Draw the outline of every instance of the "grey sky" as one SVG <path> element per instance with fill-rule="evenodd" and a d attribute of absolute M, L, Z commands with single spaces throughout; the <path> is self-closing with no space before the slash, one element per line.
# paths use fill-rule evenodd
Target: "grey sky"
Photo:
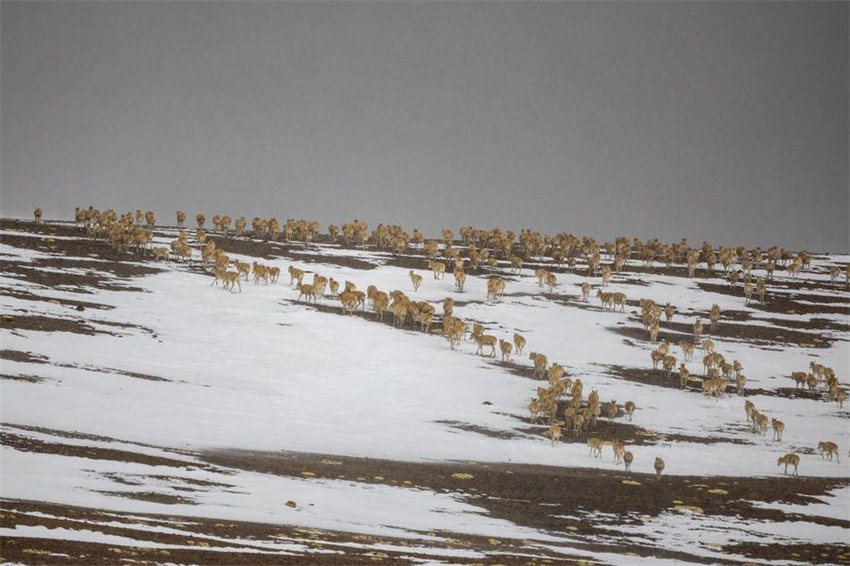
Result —
<path fill-rule="evenodd" d="M 690 241 L 847 251 L 850 246 L 848 15 L 847 2 L 530 3 L 526 2 L 300 2 L 296 3 L 148 2 L 3 2 L 2 9 L 2 135 L 0 210 L 3 216 L 28 216 L 38 203 L 49 217 L 71 218 L 75 205 L 152 210 L 173 225 L 175 212 L 317 219 L 324 225 L 357 218 L 420 228 L 427 234 L 464 225 L 589 234 L 607 240 L 619 235 Z"/>

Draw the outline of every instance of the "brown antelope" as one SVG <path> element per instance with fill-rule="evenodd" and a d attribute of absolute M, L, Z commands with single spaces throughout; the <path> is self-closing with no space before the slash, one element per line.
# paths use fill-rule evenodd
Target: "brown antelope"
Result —
<path fill-rule="evenodd" d="M 539 377 L 537 376 L 544 377 L 548 363 L 548 359 L 545 355 L 534 352 L 530 352 L 529 359 L 533 361 L 534 367 L 534 377 Z"/>
<path fill-rule="evenodd" d="M 792 453 L 788 453 L 778 459 L 777 464 L 778 466 L 784 464 L 785 466 L 784 474 L 788 474 L 788 466 L 790 465 L 794 466 L 794 471 L 793 475 L 796 476 L 798 475 L 798 467 L 800 460 L 799 456 Z"/>
<path fill-rule="evenodd" d="M 720 306 L 714 303 L 709 313 L 710 317 L 710 331 L 715 333 L 717 326 L 721 313 Z"/>
<path fill-rule="evenodd" d="M 444 317 L 451 317 L 453 313 L 454 301 L 452 298 L 446 298 L 443 302 L 443 307 Z"/>
<path fill-rule="evenodd" d="M 488 280 L 487 283 L 487 300 L 491 300 L 495 301 L 499 299 L 504 292 L 506 285 L 506 281 L 499 277 L 495 277 Z"/>
<path fill-rule="evenodd" d="M 627 401 L 624 406 L 625 412 L 629 421 L 631 422 L 632 420 L 632 416 L 635 409 L 635 403 L 632 401 Z"/>
<path fill-rule="evenodd" d="M 186 218 L 186 213 L 178 210 L 176 214 L 177 223 L 177 227 L 182 229 L 184 225 Z"/>
<path fill-rule="evenodd" d="M 463 293 L 466 279 L 466 274 L 461 270 L 455 270 L 453 274 L 454 274 L 456 288 L 457 292 Z"/>
<path fill-rule="evenodd" d="M 347 313 L 352 316 L 357 307 L 358 303 L 358 297 L 354 293 L 348 292 L 342 292 L 339 296 L 343 309 L 343 314 Z M 299 288 L 303 284 L 299 283 Z"/>
<path fill-rule="evenodd" d="M 308 303 L 312 301 L 315 305 L 316 301 L 316 290 L 314 285 L 305 283 L 300 283 L 296 286 L 299 292 L 299 295 L 296 302 L 300 301 L 301 297 L 306 297 L 305 301 Z"/>
<path fill-rule="evenodd" d="M 587 302 L 591 289 L 591 285 L 587 282 L 583 282 L 581 286 L 582 298 L 583 302 Z"/>
<path fill-rule="evenodd" d="M 795 382 L 795 388 L 801 388 L 801 387 L 805 388 L 808 375 L 806 372 L 796 371 L 798 372 L 792 372 L 791 377 Z"/>
<path fill-rule="evenodd" d="M 417 274 L 412 270 L 409 271 L 409 276 L 413 285 L 414 291 L 418 291 L 423 279 L 421 275 Z"/>
<path fill-rule="evenodd" d="M 444 276 L 446 268 L 445 264 L 441 262 L 430 260 L 428 260 L 428 267 L 432 270 L 434 279 L 442 279 Z"/>
<path fill-rule="evenodd" d="M 517 352 L 517 354 L 521 356 L 524 348 L 526 344 L 526 339 L 520 334 L 514 333 L 513 339 Z"/>
<path fill-rule="evenodd" d="M 616 292 L 612 294 L 612 310 L 616 310 L 616 307 L 619 305 L 621 312 L 624 312 L 624 308 L 627 302 L 627 298 L 625 294 L 621 292 Z"/>
<path fill-rule="evenodd" d="M 602 455 L 602 450 L 604 446 L 604 442 L 602 438 L 592 437 L 593 438 L 588 438 L 587 443 L 591 456 L 598 458 Z"/>
<path fill-rule="evenodd" d="M 654 470 L 655 468 L 657 478 L 660 478 L 660 476 L 665 467 L 665 463 L 663 459 L 659 457 L 656 457 L 654 463 Z"/>
<path fill-rule="evenodd" d="M 746 377 L 740 373 L 736 375 L 736 391 L 739 396 L 744 396 L 745 394 Z"/>
<path fill-rule="evenodd" d="M 538 281 L 538 286 L 542 288 L 544 285 L 546 278 L 549 273 L 549 271 L 543 268 L 539 268 L 534 271 L 536 277 Z"/>
<path fill-rule="evenodd" d="M 694 344 L 686 341 L 682 340 L 679 344 L 682 351 L 684 360 L 686 361 L 692 361 L 694 352 Z"/>
<path fill-rule="evenodd" d="M 603 309 L 609 308 L 613 308 L 613 293 L 604 292 L 601 290 L 597 290 L 597 297 L 600 299 Z"/>
<path fill-rule="evenodd" d="M 273 283 L 277 283 L 281 272 L 280 267 L 273 266 L 268 268 L 269 279 Z M 321 291 L 323 292 L 324 288 L 322 286 Z"/>
<path fill-rule="evenodd" d="M 686 388 L 690 380 L 690 374 L 684 363 L 681 363 L 679 369 L 680 382 L 680 386 L 682 389 Z"/>
<path fill-rule="evenodd" d="M 499 343 L 500 349 L 502 362 L 506 362 L 510 361 L 510 355 L 512 350 L 512 346 L 511 342 L 499 339 Z"/>
<path fill-rule="evenodd" d="M 833 454 L 836 456 L 836 463 L 840 463 L 839 458 L 838 446 L 835 442 L 829 441 L 819 441 L 818 444 L 818 450 L 820 451 L 822 459 L 826 456 L 829 461 L 831 461 Z"/>
<path fill-rule="evenodd" d="M 238 271 L 227 271 L 223 273 L 223 285 L 224 289 L 229 289 L 232 293 L 234 286 L 239 286 L 239 291 L 241 294 L 241 285 Z"/>
<path fill-rule="evenodd" d="M 553 292 L 554 288 L 557 284 L 557 279 L 556 275 L 552 273 L 548 273 L 546 277 L 547 292 L 551 294 Z"/>
<path fill-rule="evenodd" d="M 773 417 L 771 420 L 772 427 L 774 434 L 774 441 L 781 441 L 782 437 L 785 427 L 784 423 Z"/>
<path fill-rule="evenodd" d="M 759 295 L 759 299 L 761 303 L 765 303 L 766 289 L 766 280 L 762 277 L 757 280 L 757 291 Z"/>
<path fill-rule="evenodd" d="M 478 347 L 475 353 L 483 355 L 483 347 L 488 345 L 491 349 L 491 353 L 488 357 L 495 357 L 496 353 L 496 349 L 497 337 L 492 335 L 482 335 L 475 334 L 472 336 Z"/>
<path fill-rule="evenodd" d="M 634 457 L 631 451 L 625 451 L 623 455 L 623 462 L 625 466 L 625 470 L 629 473 Z"/>
<path fill-rule="evenodd" d="M 669 303 L 667 303 L 664 308 L 664 313 L 667 323 L 670 323 L 676 311 L 676 307 Z"/>
<path fill-rule="evenodd" d="M 623 456 L 625 452 L 625 446 L 623 442 L 619 440 L 612 441 L 612 446 L 615 464 L 621 463 Z"/>
<path fill-rule="evenodd" d="M 238 259 L 234 259 L 233 263 L 236 268 L 236 270 L 240 275 L 244 275 L 245 280 L 248 281 L 250 273 L 252 268 L 252 264 L 240 262 Z M 253 264 L 256 265 L 256 262 Z"/>
<path fill-rule="evenodd" d="M 36 206 L 34 210 L 34 215 L 35 223 L 41 223 L 42 219 L 42 210 L 40 207 Z"/>
<path fill-rule="evenodd" d="M 304 271 L 293 266 L 288 266 L 288 272 L 290 275 L 290 286 L 296 281 L 299 283 L 301 283 L 305 275 Z"/>
<path fill-rule="evenodd" d="M 693 332 L 695 340 L 697 342 L 702 333 L 703 329 L 703 325 L 702 320 L 698 318 L 693 325 Z"/>
<path fill-rule="evenodd" d="M 337 296 L 339 291 L 339 282 L 335 280 L 331 277 L 329 280 L 329 287 L 331 296 Z"/>

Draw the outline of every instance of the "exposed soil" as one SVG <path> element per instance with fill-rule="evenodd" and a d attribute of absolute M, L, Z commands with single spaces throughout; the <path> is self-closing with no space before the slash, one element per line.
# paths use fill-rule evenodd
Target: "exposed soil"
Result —
<path fill-rule="evenodd" d="M 143 464 L 154 466 L 167 466 L 190 469 L 195 469 L 199 467 L 189 462 L 168 458 L 153 456 L 129 451 L 89 446 L 81 446 L 43 441 L 26 436 L 8 432 L 0 432 L 0 445 L 7 446 L 20 451 L 86 458 L 96 460 L 110 460 Z"/>
<path fill-rule="evenodd" d="M 76 320 L 35 315 L 5 315 L 0 318 L 0 329 L 33 331 L 46 332 L 67 332 L 85 335 L 108 334 L 116 335 L 106 331 L 100 330 L 80 320 Z"/>
<path fill-rule="evenodd" d="M 764 303 L 758 302 L 758 295 L 754 294 L 748 306 L 767 312 L 790 314 L 835 314 L 850 315 L 850 296 L 838 296 L 814 294 L 790 293 L 782 293 L 772 292 L 769 284 Z M 731 287 L 726 285 L 701 282 L 697 282 L 697 287 L 705 291 L 731 296 L 744 298 L 742 286 Z M 813 288 L 817 289 L 831 289 L 825 286 Z M 809 301 L 817 304 L 802 303 L 798 301 Z"/>
<path fill-rule="evenodd" d="M 835 337 L 819 333 L 802 331 L 789 328 L 776 328 L 762 325 L 734 323 L 721 319 L 715 331 L 709 331 L 707 322 L 701 338 L 722 338 L 726 340 L 735 340 L 758 344 L 793 345 L 810 348 L 828 348 L 836 341 Z M 693 326 L 690 324 L 675 322 L 663 322 L 658 337 L 658 342 L 667 341 L 671 343 L 677 343 L 683 339 L 693 340 Z M 649 332 L 638 326 L 614 326 L 607 328 L 613 332 L 627 337 L 636 342 L 649 342 Z M 639 322 L 636 318 L 631 320 Z"/>

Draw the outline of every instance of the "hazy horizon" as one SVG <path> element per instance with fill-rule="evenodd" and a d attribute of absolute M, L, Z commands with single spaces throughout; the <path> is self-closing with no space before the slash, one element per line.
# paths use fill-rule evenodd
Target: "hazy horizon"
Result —
<path fill-rule="evenodd" d="M 36 203 L 48 218 L 72 219 L 74 206 L 155 211 L 159 223 L 175 225 L 175 210 L 185 210 L 191 227 L 196 213 L 309 219 L 338 224 L 355 219 L 419 229 L 429 236 L 463 226 L 591 235 L 602 241 L 621 236 L 721 245 L 770 246 L 837 252 L 850 252 L 850 5 L 845 2 L 393 2 L 3 2 L 0 64 L 0 215 L 29 218 Z"/>

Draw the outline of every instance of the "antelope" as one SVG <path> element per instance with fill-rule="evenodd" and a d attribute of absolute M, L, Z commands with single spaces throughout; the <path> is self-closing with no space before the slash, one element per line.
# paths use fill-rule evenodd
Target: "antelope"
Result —
<path fill-rule="evenodd" d="M 423 279 L 421 275 L 417 274 L 412 270 L 409 271 L 409 276 L 411 280 L 413 285 L 414 291 L 418 291 Z"/>
<path fill-rule="evenodd" d="M 338 296 L 342 304 L 343 310 L 344 315 L 347 311 L 351 316 L 355 311 L 358 304 L 358 297 L 354 293 L 348 292 L 344 292 Z M 303 284 L 299 283 L 299 288 Z"/>
<path fill-rule="evenodd" d="M 483 347 L 488 345 L 491 349 L 491 353 L 489 357 L 496 357 L 495 348 L 497 340 L 497 337 L 490 335 L 483 335 L 473 334 L 473 338 L 478 346 L 476 353 L 483 355 Z"/>
<path fill-rule="evenodd" d="M 442 279 L 444 276 L 446 268 L 445 264 L 441 262 L 430 260 L 428 260 L 428 267 L 432 270 L 434 279 Z"/>
<path fill-rule="evenodd" d="M 597 291 L 597 297 L 601 300 L 602 308 L 605 309 L 609 307 L 613 308 L 613 293 L 604 292 L 600 290 Z"/>
<path fill-rule="evenodd" d="M 657 370 L 659 364 L 662 363 L 665 355 L 661 350 L 653 350 L 651 353 L 651 357 L 653 365 L 653 370 Z"/>
<path fill-rule="evenodd" d="M 746 400 L 744 406 L 747 418 L 747 422 L 748 421 L 752 420 L 752 415 L 755 410 L 756 410 L 755 405 L 752 401 Z"/>
<path fill-rule="evenodd" d="M 625 446 L 623 442 L 619 440 L 612 441 L 612 446 L 615 464 L 621 463 L 623 456 L 625 452 Z"/>
<path fill-rule="evenodd" d="M 702 320 L 698 318 L 693 325 L 693 332 L 695 340 L 697 342 L 703 331 L 703 325 Z"/>
<path fill-rule="evenodd" d="M 582 298 L 583 302 L 588 302 L 588 298 L 591 290 L 591 286 L 589 282 L 584 282 L 581 286 Z"/>
<path fill-rule="evenodd" d="M 167 261 L 169 253 L 169 248 L 162 246 L 156 246 L 152 250 L 155 260 L 163 260 Z"/>
<path fill-rule="evenodd" d="M 686 368 L 684 363 L 681 363 L 679 368 L 680 382 L 680 386 L 683 390 L 687 385 L 690 380 L 690 374 L 688 369 Z"/>
<path fill-rule="evenodd" d="M 759 295 L 759 299 L 761 303 L 765 303 L 766 287 L 766 280 L 762 277 L 757 280 L 757 291 Z"/>
<path fill-rule="evenodd" d="M 268 268 L 268 272 L 269 278 L 272 283 L 277 283 L 281 272 L 280 267 L 273 266 Z M 324 286 L 321 286 L 321 294 L 323 294 Z"/>
<path fill-rule="evenodd" d="M 635 403 L 632 401 L 627 401 L 624 406 L 625 412 L 627 416 L 629 422 L 633 421 L 632 420 L 632 416 L 635 409 Z"/>
<path fill-rule="evenodd" d="M 443 307 L 444 317 L 451 317 L 453 313 L 454 301 L 452 298 L 446 298 L 443 302 Z"/>
<path fill-rule="evenodd" d="M 179 228 L 183 228 L 186 218 L 186 213 L 182 211 L 177 211 L 176 215 L 177 223 L 177 227 Z"/>
<path fill-rule="evenodd" d="M 499 344 L 502 358 L 502 362 L 510 361 L 510 355 L 512 350 L 512 346 L 511 342 L 499 339 Z"/>
<path fill-rule="evenodd" d="M 623 462 L 625 466 L 625 470 L 629 473 L 634 457 L 631 451 L 625 451 L 623 455 Z"/>
<path fill-rule="evenodd" d="M 670 377 L 671 374 L 675 367 L 676 359 L 673 355 L 665 355 L 662 361 L 662 365 L 665 379 Z"/>
<path fill-rule="evenodd" d="M 784 464 L 785 466 L 784 474 L 788 474 L 788 466 L 793 464 L 794 468 L 794 476 L 798 476 L 798 467 L 800 460 L 799 456 L 792 453 L 788 453 L 778 459 L 777 464 L 778 466 Z"/>
<path fill-rule="evenodd" d="M 252 266 L 252 264 L 240 262 L 238 259 L 234 259 L 233 262 L 237 272 L 241 275 L 244 275 L 245 280 L 248 281 Z M 256 263 L 254 263 L 255 269 L 254 267 L 256 273 Z"/>
<path fill-rule="evenodd" d="M 297 287 L 299 294 L 296 302 L 299 302 L 302 296 L 307 298 L 305 300 L 308 304 L 311 300 L 315 305 L 316 301 L 316 290 L 314 285 L 305 283 L 299 283 Z"/>
<path fill-rule="evenodd" d="M 539 268 L 534 271 L 536 277 L 538 281 L 538 286 L 542 288 L 549 273 L 549 271 L 543 268 Z"/>
<path fill-rule="evenodd" d="M 41 223 L 42 219 L 42 210 L 40 207 L 36 206 L 34 210 L 34 215 L 35 223 Z"/>
<path fill-rule="evenodd" d="M 557 284 L 557 277 L 552 273 L 548 273 L 546 277 L 547 292 L 551 294 L 553 292 L 554 288 Z"/>
<path fill-rule="evenodd" d="M 843 408 L 843 403 L 846 399 L 846 390 L 842 388 L 836 387 L 838 386 L 833 386 L 831 393 L 832 393 L 832 397 L 838 404 L 839 409 Z"/>
<path fill-rule="evenodd" d="M 241 294 L 241 285 L 239 277 L 239 273 L 236 271 L 226 271 L 222 274 L 223 276 L 223 286 L 225 290 L 229 288 L 232 293 L 234 286 L 239 285 L 239 291 Z"/>
<path fill-rule="evenodd" d="M 196 219 L 197 227 L 201 230 L 204 226 L 206 218 L 204 214 L 198 214 L 196 215 Z"/>
<path fill-rule="evenodd" d="M 553 423 L 547 432 L 547 436 L 551 437 L 552 444 L 553 446 L 562 439 L 562 432 L 560 427 L 557 423 Z"/>
<path fill-rule="evenodd" d="M 795 382 L 795 388 L 805 387 L 808 376 L 805 372 L 798 371 L 796 372 L 792 372 L 791 377 Z"/>
<path fill-rule="evenodd" d="M 611 401 L 605 404 L 605 412 L 606 416 L 609 420 L 609 422 L 613 422 L 614 419 L 618 416 L 619 408 L 616 401 Z"/>
<path fill-rule="evenodd" d="M 506 284 L 505 280 L 498 277 L 487 280 L 487 300 L 491 300 L 496 301 L 503 293 L 505 289 Z"/>
<path fill-rule="evenodd" d="M 774 441 L 781 441 L 781 438 L 784 431 L 785 427 L 784 423 L 775 418 L 771 418 L 771 423 L 774 434 Z"/>
<path fill-rule="evenodd" d="M 612 304 L 613 302 L 612 310 L 616 310 L 616 306 L 620 306 L 621 312 L 624 312 L 624 308 L 627 300 L 627 298 L 625 294 L 621 292 L 616 292 L 612 294 Z"/>
<path fill-rule="evenodd" d="M 466 274 L 461 270 L 455 270 L 454 272 L 455 284 L 457 292 L 463 292 L 465 284 L 466 278 Z"/>
<path fill-rule="evenodd" d="M 817 379 L 814 375 L 809 374 L 806 379 L 806 385 L 810 391 L 815 391 L 817 387 L 818 380 Z"/>
<path fill-rule="evenodd" d="M 521 356 L 524 348 L 526 344 L 526 339 L 520 334 L 514 333 L 513 339 L 517 352 L 517 354 Z"/>
<path fill-rule="evenodd" d="M 742 374 L 739 373 L 736 377 L 736 391 L 739 396 L 744 396 L 745 394 L 746 377 Z"/>
<path fill-rule="evenodd" d="M 826 456 L 829 461 L 831 461 L 833 454 L 836 456 L 836 463 L 840 463 L 839 458 L 838 446 L 835 442 L 829 441 L 819 441 L 818 444 L 818 450 L 820 451 L 822 459 Z"/>
<path fill-rule="evenodd" d="M 658 320 L 653 320 L 650 324 L 648 330 L 650 337 L 650 341 L 653 343 L 657 341 L 657 338 L 660 331 L 660 326 Z"/>
<path fill-rule="evenodd" d="M 302 281 L 305 274 L 304 271 L 293 266 L 288 266 L 288 272 L 290 275 L 290 286 L 296 281 L 300 284 Z"/>
<path fill-rule="evenodd" d="M 665 467 L 665 463 L 663 459 L 659 457 L 656 457 L 654 463 L 654 470 L 655 468 L 657 478 L 660 478 L 660 476 Z"/>
<path fill-rule="evenodd" d="M 694 344 L 691 343 L 684 340 L 682 340 L 679 344 L 682 351 L 683 355 L 685 361 L 692 361 L 694 352 Z"/>
<path fill-rule="evenodd" d="M 510 256 L 511 273 L 520 273 L 523 263 L 523 259 L 518 256 Z"/>
<path fill-rule="evenodd" d="M 752 283 L 747 279 L 744 284 L 745 303 L 748 304 L 750 303 L 753 292 L 753 287 Z"/>
<path fill-rule="evenodd" d="M 546 372 L 546 368 L 548 364 L 548 359 L 545 355 L 534 352 L 530 352 L 529 359 L 533 361 L 534 365 L 534 376 L 537 377 L 538 376 L 543 377 Z"/>
<path fill-rule="evenodd" d="M 602 274 L 602 284 L 603 288 L 608 286 L 611 275 L 612 272 L 610 267 L 606 265 L 606 266 L 603 267 Z"/>
<path fill-rule="evenodd" d="M 666 322 L 670 323 L 676 311 L 676 307 L 669 303 L 667 303 L 664 308 L 664 313 L 666 320 Z"/>
<path fill-rule="evenodd" d="M 721 313 L 720 306 L 714 303 L 710 311 L 710 331 L 715 333 L 717 326 Z"/>
<path fill-rule="evenodd" d="M 603 439 L 596 437 L 591 437 L 593 438 L 588 438 L 587 443 L 590 453 L 590 455 L 597 458 L 601 456 L 604 443 Z"/>
<path fill-rule="evenodd" d="M 389 304 L 389 297 L 385 292 L 379 291 L 375 296 L 373 302 L 373 306 L 375 313 L 375 318 L 382 321 L 385 313 L 388 308 Z M 356 309 L 356 302 L 355 307 Z"/>
<path fill-rule="evenodd" d="M 331 296 L 337 296 L 339 291 L 339 282 L 335 280 L 331 277 L 329 280 L 329 287 Z"/>

